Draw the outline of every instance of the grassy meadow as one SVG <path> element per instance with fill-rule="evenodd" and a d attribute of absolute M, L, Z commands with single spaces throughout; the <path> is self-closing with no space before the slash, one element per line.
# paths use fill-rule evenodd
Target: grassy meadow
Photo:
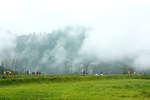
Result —
<path fill-rule="evenodd" d="M 135 100 L 149 100 L 150 96 L 150 81 L 149 79 L 145 79 L 144 75 L 133 76 L 131 75 L 116 75 L 92 76 L 93 75 L 85 76 L 65 76 L 65 75 L 61 77 L 58 75 L 52 77 L 51 75 L 49 76 L 40 77 L 38 80 L 35 80 L 36 82 L 31 81 L 31 82 L 26 81 L 22 83 L 18 83 L 17 81 L 11 84 L 5 85 L 7 84 L 2 84 L 2 81 L 11 82 L 12 79 L 0 79 L 1 83 L 0 88 L 0 100 L 11 100 L 9 99 L 18 100 L 41 100 L 45 99 L 54 100 L 64 100 L 68 99 L 81 100 L 88 100 L 86 99 L 93 100 L 99 100 L 97 99 L 109 100 L 113 99 L 116 100 L 120 99 Z M 26 77 L 23 79 L 31 79 Z M 40 80 L 40 78 L 42 78 L 45 80 Z M 137 77 L 139 78 L 141 79 L 137 79 Z M 22 77 L 21 80 L 23 80 Z M 149 76 L 148 74 L 147 77 Z"/>

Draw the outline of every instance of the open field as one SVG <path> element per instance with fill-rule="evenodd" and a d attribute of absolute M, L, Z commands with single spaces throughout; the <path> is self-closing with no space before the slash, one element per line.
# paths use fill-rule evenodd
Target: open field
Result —
<path fill-rule="evenodd" d="M 134 99 L 140 100 L 142 99 L 149 100 L 150 96 L 150 80 L 142 79 L 107 79 L 105 80 L 99 80 L 83 81 L 79 81 L 71 82 L 73 81 L 64 82 L 58 81 L 60 82 L 53 82 L 53 83 L 48 81 L 33 83 L 22 84 L 8 85 L 1 85 L 0 88 L 0 99 L 25 99 L 32 99 L 36 100 L 43 99 L 56 99 L 60 100 L 69 99 L 73 99 L 77 100 L 79 99 L 83 100 L 87 99 L 94 100 L 102 99 L 104 100 L 109 99 L 107 100 L 114 99 L 129 99 L 127 100 Z"/>
<path fill-rule="evenodd" d="M 87 76 L 75 75 L 57 75 L 51 76 L 53 75 L 41 76 L 34 75 L 28 76 L 19 76 L 18 78 L 15 76 L 11 76 L 11 78 L 5 79 L 0 79 L 0 100 L 3 99 L 7 100 L 14 99 L 25 99 L 23 100 L 30 99 L 38 100 L 45 99 L 52 99 L 50 100 L 56 99 L 60 100 L 69 99 L 73 99 L 77 100 L 79 99 L 83 100 L 87 99 L 94 100 L 101 99 L 105 100 L 116 99 L 128 99 L 128 100 L 132 99 L 140 100 L 142 99 L 149 100 L 150 96 L 150 85 L 149 74 L 145 75 L 113 75 L 95 76 L 91 75 Z M 5 85 L 8 84 L 10 85 Z"/>

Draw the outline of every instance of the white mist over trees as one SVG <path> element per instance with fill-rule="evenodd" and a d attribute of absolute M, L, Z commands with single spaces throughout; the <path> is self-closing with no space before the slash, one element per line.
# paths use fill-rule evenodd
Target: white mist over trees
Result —
<path fill-rule="evenodd" d="M 21 35 L 17 36 L 18 35 L 11 34 L 11 32 L 0 29 L 0 60 L 3 61 L 6 59 L 14 59 L 15 57 L 19 59 L 19 63 L 17 63 L 16 71 L 23 72 L 26 70 L 30 70 L 32 72 L 38 71 L 47 73 L 48 74 L 57 74 L 80 73 L 82 68 L 86 69 L 89 74 L 98 73 L 98 75 L 101 71 L 104 73 L 108 72 L 113 71 L 114 74 L 119 74 L 123 69 L 130 70 L 149 70 L 150 66 L 150 50 L 148 44 L 150 41 L 147 37 L 149 33 L 145 33 L 141 38 L 139 35 L 133 34 L 132 35 L 124 33 L 113 33 L 108 33 L 107 30 L 103 33 L 101 33 L 105 30 L 100 31 L 96 31 L 91 28 L 79 27 L 68 27 L 58 30 L 54 30 L 50 33 L 37 33 L 25 35 Z M 9 67 L 10 69 L 15 65 L 10 65 L 3 63 L 4 67 Z M 24 59 L 29 59 L 27 60 Z M 11 63 L 13 62 L 8 62 Z"/>

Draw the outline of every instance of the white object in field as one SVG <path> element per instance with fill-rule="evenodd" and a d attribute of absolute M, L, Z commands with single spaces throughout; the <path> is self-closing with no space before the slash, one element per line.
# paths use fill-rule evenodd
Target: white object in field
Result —
<path fill-rule="evenodd" d="M 101 75 L 103 75 L 102 73 Z"/>
<path fill-rule="evenodd" d="M 94 74 L 97 76 L 99 74 Z"/>

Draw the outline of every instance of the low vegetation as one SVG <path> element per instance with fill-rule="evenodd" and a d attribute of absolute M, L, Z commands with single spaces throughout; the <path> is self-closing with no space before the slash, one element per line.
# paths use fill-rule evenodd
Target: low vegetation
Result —
<path fill-rule="evenodd" d="M 56 99 L 60 100 L 69 99 L 76 99 L 74 100 L 81 99 L 83 100 L 88 99 L 94 100 L 97 99 L 103 99 L 107 100 L 114 99 L 142 99 L 149 100 L 150 96 L 150 81 L 149 79 L 150 75 L 148 74 L 144 74 L 140 75 L 110 75 L 96 76 L 90 75 L 86 76 L 78 75 L 46 75 L 48 76 L 43 75 L 39 76 L 40 75 L 31 75 L 27 76 L 24 75 L 12 76 L 6 79 L 0 79 L 0 100 L 6 99 L 5 100 L 13 99 L 17 100 L 18 99 L 27 100 L 27 99 L 31 100 L 32 99 L 36 100 L 47 99 L 56 100 Z"/>
<path fill-rule="evenodd" d="M 92 80 L 97 80 L 112 79 L 148 79 L 150 78 L 150 74 L 143 74 L 133 75 L 135 74 L 127 75 L 107 75 L 99 76 L 101 75 L 96 76 L 92 75 L 83 76 L 80 74 L 72 74 L 64 75 L 66 74 L 60 75 L 61 74 L 53 75 L 44 75 L 40 74 L 42 75 L 6 75 L 7 78 L 6 79 L 2 79 L 2 75 L 0 75 L 1 79 L 0 80 L 0 85 L 16 84 L 25 83 L 35 82 L 44 81 L 52 81 L 50 82 L 59 81 L 76 81 L 87 80 L 85 81 Z"/>

